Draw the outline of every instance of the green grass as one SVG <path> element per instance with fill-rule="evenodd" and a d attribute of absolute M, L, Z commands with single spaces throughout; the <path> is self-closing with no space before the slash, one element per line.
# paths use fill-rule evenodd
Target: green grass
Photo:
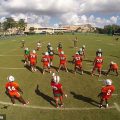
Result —
<path fill-rule="evenodd" d="M 68 98 L 64 100 L 65 107 L 72 108 L 70 107 L 85 108 L 90 108 L 97 107 L 87 100 L 91 99 L 94 101 L 99 102 L 99 98 L 98 100 L 97 95 L 100 91 L 102 85 L 103 87 L 103 82 L 98 81 L 98 79 L 102 80 L 108 78 L 112 79 L 116 89 L 114 93 L 119 95 L 117 96 L 113 96 L 110 100 L 109 106 L 113 106 L 115 101 L 120 106 L 120 90 L 119 88 L 120 84 L 119 79 L 120 81 L 120 75 L 118 78 L 113 74 L 111 74 L 107 77 L 103 75 L 99 78 L 96 76 L 92 77 L 89 75 L 91 70 L 92 62 L 89 62 L 94 60 L 96 50 L 100 47 L 103 51 L 104 60 L 103 69 L 108 69 L 108 66 L 111 60 L 119 64 L 120 66 L 120 41 L 115 41 L 113 37 L 104 35 L 86 34 L 69 35 L 48 35 L 47 36 L 43 35 L 42 36 L 38 35 L 26 36 L 8 39 L 4 40 L 0 40 L 0 101 L 7 102 L 11 102 L 7 95 L 6 97 L 5 90 L 5 83 L 7 82 L 6 78 L 9 74 L 15 76 L 16 80 L 24 92 L 23 96 L 25 99 L 30 101 L 30 105 L 49 107 L 53 108 L 49 102 L 43 97 L 36 94 L 35 91 L 37 84 L 41 87 L 39 88 L 42 93 L 50 97 L 53 97 L 52 92 L 50 85 L 51 74 L 47 73 L 43 76 L 40 71 L 35 73 L 31 73 L 28 69 L 2 69 L 3 67 L 10 68 L 24 68 L 22 60 L 24 59 L 24 52 L 21 46 L 21 40 L 24 39 L 26 43 L 25 42 L 25 46 L 31 50 L 36 48 L 36 44 L 39 40 L 44 43 L 41 49 L 41 51 L 37 52 L 39 56 L 38 57 L 38 61 L 37 66 L 42 67 L 42 63 L 40 62 L 42 55 L 42 53 L 46 51 L 47 42 L 51 43 L 55 51 L 57 47 L 58 42 L 61 41 L 63 45 L 64 50 L 67 56 L 69 61 L 72 60 L 72 55 L 77 51 L 73 47 L 73 40 L 77 35 L 78 41 L 78 47 L 81 47 L 83 44 L 86 45 L 86 58 L 83 62 L 83 69 L 87 71 L 84 75 L 80 75 L 78 72 L 75 76 L 72 72 L 67 73 L 63 71 L 60 72 L 61 82 L 65 91 L 68 95 Z M 99 109 L 94 110 L 74 111 L 73 110 L 69 111 L 59 110 L 61 111 L 48 110 L 44 110 L 20 107 L 7 106 L 7 108 L 0 104 L 0 114 L 6 114 L 8 120 L 44 120 L 42 119 L 49 120 L 73 120 L 71 119 L 78 120 L 120 120 L 120 112 L 115 109 L 107 109 L 103 110 Z M 56 55 L 53 62 L 54 66 L 58 67 L 59 63 L 59 59 Z M 74 69 L 74 65 L 68 62 L 69 71 Z M 70 93 L 73 91 L 74 95 Z M 16 103 L 20 104 L 17 100 Z"/>

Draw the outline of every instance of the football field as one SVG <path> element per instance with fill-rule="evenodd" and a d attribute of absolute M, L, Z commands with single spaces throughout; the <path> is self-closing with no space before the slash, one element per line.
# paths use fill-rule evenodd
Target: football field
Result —
<path fill-rule="evenodd" d="M 104 74 L 100 77 L 96 76 L 91 76 L 91 69 L 93 68 L 92 64 L 95 57 L 95 53 L 97 49 L 101 48 L 103 52 L 104 63 L 103 64 L 103 73 L 107 70 L 108 70 L 110 61 L 115 61 L 120 67 L 120 37 L 117 42 L 113 36 L 102 35 L 96 34 L 77 34 L 73 35 L 69 34 L 63 35 L 40 35 L 20 36 L 0 39 L 0 114 L 6 114 L 6 120 L 74 120 L 120 120 L 120 75 L 116 77 L 115 73 L 111 72 L 108 77 L 104 75 Z M 41 59 L 43 53 L 47 51 L 47 46 L 48 42 L 50 42 L 56 54 L 57 52 L 57 46 L 60 41 L 63 46 L 64 51 L 67 56 L 68 61 L 67 65 L 69 72 L 66 72 L 61 70 L 59 74 L 61 79 L 61 83 L 63 84 L 63 88 L 68 97 L 64 99 L 64 108 L 58 108 L 60 109 L 55 108 L 54 103 L 52 97 L 53 97 L 52 90 L 50 86 L 51 74 L 46 72 L 44 75 L 41 72 L 42 66 Z M 16 100 L 16 105 L 12 105 L 9 97 L 5 93 L 5 84 L 9 75 L 13 75 L 15 77 L 15 81 L 19 84 L 21 89 L 23 90 L 24 94 L 22 95 L 24 99 L 30 101 L 29 105 L 24 106 Z M 41 50 L 37 51 L 38 57 L 37 68 L 38 68 L 37 72 L 33 73 L 28 69 L 24 65 L 23 60 L 24 62 L 24 48 L 21 48 L 21 40 L 25 39 L 25 47 L 27 47 L 31 50 L 36 49 L 37 42 L 40 41 L 42 44 Z M 105 108 L 99 109 L 99 99 L 97 96 L 101 89 L 104 85 L 103 81 L 108 78 L 113 79 L 113 84 L 116 88 L 114 93 L 112 97 L 109 101 L 109 108 Z M 83 61 L 83 67 L 84 73 L 82 76 L 79 72 L 75 75 L 73 72 L 74 68 L 74 64 L 72 64 L 72 57 L 75 53 L 82 45 L 86 45 L 86 57 Z M 58 54 L 54 56 L 52 71 L 58 69 L 59 63 L 59 59 Z M 73 41 L 77 36 L 78 40 L 77 44 L 78 48 L 73 48 Z"/>

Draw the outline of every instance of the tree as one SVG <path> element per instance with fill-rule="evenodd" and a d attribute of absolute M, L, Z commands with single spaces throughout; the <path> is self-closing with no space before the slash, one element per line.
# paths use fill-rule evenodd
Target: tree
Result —
<path fill-rule="evenodd" d="M 24 30 L 27 24 L 27 22 L 26 24 L 24 19 L 20 19 L 17 24 L 17 28 L 21 29 L 19 30 Z"/>
<path fill-rule="evenodd" d="M 9 30 L 7 29 L 12 28 L 16 26 L 16 22 L 13 18 L 9 17 L 10 18 L 6 18 L 6 19 L 3 23 L 3 29 L 5 30 Z"/>

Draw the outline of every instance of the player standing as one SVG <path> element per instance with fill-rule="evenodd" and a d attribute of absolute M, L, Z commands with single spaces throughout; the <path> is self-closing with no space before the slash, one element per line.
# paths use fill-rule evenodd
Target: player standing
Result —
<path fill-rule="evenodd" d="M 67 65 L 67 58 L 63 51 L 62 50 L 60 56 L 59 54 L 60 62 L 58 72 L 59 72 L 61 68 L 65 68 L 66 72 L 68 72 Z"/>
<path fill-rule="evenodd" d="M 24 65 L 30 64 L 29 63 L 29 58 L 30 52 L 28 48 L 25 48 L 24 53 L 25 60 Z"/>
<path fill-rule="evenodd" d="M 112 71 L 114 72 L 115 71 L 116 72 L 116 76 L 118 76 L 118 64 L 112 61 L 111 62 L 109 66 L 109 68 L 106 74 L 107 76 L 111 70 Z"/>
<path fill-rule="evenodd" d="M 107 86 L 102 87 L 101 91 L 98 95 L 98 98 L 99 96 L 101 100 L 100 101 L 100 107 L 99 105 L 100 108 L 103 107 L 103 103 L 105 100 L 106 104 L 106 109 L 108 106 L 108 101 L 111 97 L 112 93 L 116 90 L 115 89 L 114 85 L 112 85 L 112 80 L 108 79 L 105 80 L 105 85 Z"/>
<path fill-rule="evenodd" d="M 36 70 L 37 59 L 37 55 L 35 50 L 34 50 L 30 53 L 29 57 L 31 70 L 32 72 L 36 72 L 37 68 Z"/>
<path fill-rule="evenodd" d="M 76 71 L 78 68 L 81 72 L 81 74 L 83 74 L 82 63 L 82 55 L 81 57 L 77 51 L 73 58 L 73 62 L 75 63 L 74 71 L 76 75 Z"/>
<path fill-rule="evenodd" d="M 43 74 L 44 74 L 46 70 L 51 73 L 50 64 L 50 58 L 48 52 L 45 52 L 45 55 L 42 57 L 41 62 L 43 62 Z"/>
<path fill-rule="evenodd" d="M 101 57 L 101 54 L 97 54 L 99 55 L 94 59 L 93 65 L 94 65 L 91 75 L 93 76 L 94 75 L 94 71 L 97 69 L 99 74 L 99 78 L 101 76 L 101 72 L 103 61 L 103 57 Z"/>
<path fill-rule="evenodd" d="M 58 50 L 58 54 L 62 54 L 60 53 L 64 50 L 63 49 L 61 42 L 59 42 L 57 49 Z"/>
<path fill-rule="evenodd" d="M 20 88 L 18 84 L 19 83 L 14 82 L 15 78 L 14 77 L 10 75 L 11 76 L 7 77 L 7 80 L 10 82 L 7 82 L 5 86 L 6 90 L 6 92 L 9 96 L 11 99 L 11 101 L 14 105 L 15 103 L 15 98 L 16 98 L 22 103 L 24 104 L 22 105 L 25 105 L 29 103 L 30 102 L 26 102 L 22 97 L 19 92 L 21 92 L 23 95 L 23 92 Z"/>
<path fill-rule="evenodd" d="M 96 52 L 96 56 L 101 55 L 102 57 L 103 53 L 101 49 L 100 50 L 99 48 Z"/>
<path fill-rule="evenodd" d="M 54 51 L 52 47 L 50 47 L 50 50 L 48 52 L 50 59 L 50 66 L 54 65 L 53 64 L 52 62 L 54 58 Z"/>
<path fill-rule="evenodd" d="M 21 43 L 22 44 L 21 48 L 24 48 L 25 46 L 25 40 L 22 40 Z"/>
<path fill-rule="evenodd" d="M 86 49 L 85 51 L 85 45 L 82 46 L 83 57 L 85 58 L 85 53 Z"/>
<path fill-rule="evenodd" d="M 35 50 L 39 51 L 41 47 L 41 45 L 40 41 L 38 42 L 37 43 L 37 49 Z"/>
<path fill-rule="evenodd" d="M 63 96 L 67 97 L 67 94 L 64 94 L 63 90 L 62 85 L 60 82 L 59 84 L 60 78 L 59 76 L 54 76 L 52 81 L 51 82 L 51 86 L 53 90 L 53 93 L 56 104 L 56 108 L 59 108 L 59 103 L 58 103 L 60 99 L 60 106 L 63 107 Z"/>

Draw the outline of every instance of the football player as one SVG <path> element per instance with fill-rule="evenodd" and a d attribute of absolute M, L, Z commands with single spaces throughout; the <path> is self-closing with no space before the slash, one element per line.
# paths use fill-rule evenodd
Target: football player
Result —
<path fill-rule="evenodd" d="M 25 48 L 24 53 L 25 60 L 24 65 L 28 65 L 27 64 L 29 65 L 29 58 L 30 52 L 28 48 Z"/>
<path fill-rule="evenodd" d="M 53 64 L 52 62 L 54 58 L 54 51 L 52 47 L 51 46 L 49 51 L 48 51 L 50 59 L 50 66 L 54 65 Z"/>
<path fill-rule="evenodd" d="M 51 73 L 50 64 L 50 57 L 48 53 L 49 52 L 45 52 L 44 56 L 42 57 L 41 62 L 43 62 L 43 74 L 44 74 L 46 70 Z"/>
<path fill-rule="evenodd" d="M 114 71 L 113 72 L 115 71 L 116 72 L 116 76 L 118 76 L 118 64 L 112 61 L 111 60 L 109 67 L 108 71 L 107 71 L 106 75 L 108 75 L 110 71 Z"/>
<path fill-rule="evenodd" d="M 115 90 L 114 84 L 113 86 L 112 84 L 112 80 L 108 79 L 107 79 L 103 82 L 105 82 L 105 86 L 103 87 L 102 87 L 101 91 L 98 95 L 99 98 L 100 96 L 100 107 L 99 105 L 100 108 L 103 107 L 103 103 L 105 100 L 106 104 L 106 109 L 108 106 L 108 100 L 111 98 L 112 94 Z"/>
<path fill-rule="evenodd" d="M 34 50 L 30 53 L 29 57 L 31 70 L 32 72 L 36 72 L 37 68 L 36 70 L 37 59 L 37 55 L 35 50 Z"/>
<path fill-rule="evenodd" d="M 24 48 L 25 46 L 25 40 L 22 40 L 21 43 L 22 44 L 21 48 Z"/>
<path fill-rule="evenodd" d="M 103 57 L 101 57 L 101 54 L 97 54 L 99 55 L 94 59 L 93 65 L 94 65 L 91 75 L 93 76 L 94 75 L 94 71 L 97 69 L 99 74 L 99 78 L 101 76 L 101 72 L 103 61 Z"/>
<path fill-rule="evenodd" d="M 63 90 L 62 85 L 63 84 L 59 83 L 60 79 L 60 77 L 55 75 L 53 78 L 53 82 L 52 80 L 51 85 L 53 92 L 54 97 L 56 104 L 56 108 L 59 108 L 59 103 L 58 103 L 60 99 L 60 106 L 63 107 L 63 96 L 67 97 L 67 94 L 64 94 Z"/>
<path fill-rule="evenodd" d="M 21 95 L 20 92 L 23 94 L 23 92 L 20 88 L 18 83 L 14 82 L 15 80 L 15 78 L 14 77 L 10 75 L 10 76 L 7 77 L 7 80 L 10 82 L 7 82 L 5 86 L 6 90 L 6 94 L 9 95 L 10 99 L 11 97 L 11 101 L 14 105 L 15 103 L 15 98 L 16 98 L 22 103 L 24 104 L 22 105 L 25 105 L 29 103 L 30 102 L 26 102 Z"/>
<path fill-rule="evenodd" d="M 65 68 L 66 72 L 68 72 L 67 65 L 67 58 L 63 51 L 62 50 L 60 56 L 59 54 L 60 62 L 58 72 L 59 72 L 61 68 Z"/>
<path fill-rule="evenodd" d="M 51 46 L 52 48 L 50 41 L 47 46 L 47 49 L 49 52 L 50 48 Z"/>
<path fill-rule="evenodd" d="M 75 63 L 74 71 L 76 75 L 76 71 L 78 68 L 81 72 L 81 74 L 83 74 L 82 63 L 82 55 L 81 57 L 77 51 L 73 58 L 73 62 Z"/>
<path fill-rule="evenodd" d="M 85 45 L 82 46 L 83 57 L 85 58 L 85 53 L 86 49 L 85 51 Z"/>
<path fill-rule="evenodd" d="M 64 50 L 63 49 L 61 42 L 59 42 L 57 49 L 58 50 L 58 54 L 62 54 L 60 53 Z"/>
<path fill-rule="evenodd" d="M 96 52 L 96 56 L 98 56 L 100 54 L 102 57 L 103 53 L 101 49 L 98 49 Z"/>
<path fill-rule="evenodd" d="M 38 42 L 37 43 L 37 49 L 35 50 L 39 51 L 41 47 L 41 45 L 40 41 Z"/>

